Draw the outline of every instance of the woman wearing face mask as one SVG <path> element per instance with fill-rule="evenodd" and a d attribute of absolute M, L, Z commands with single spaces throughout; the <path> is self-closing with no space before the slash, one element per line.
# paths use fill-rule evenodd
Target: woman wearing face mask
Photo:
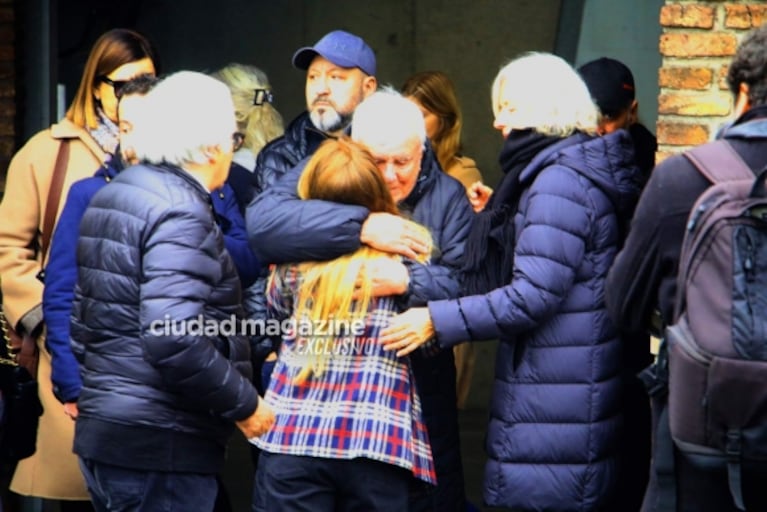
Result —
<path fill-rule="evenodd" d="M 43 334 L 44 321 L 42 307 L 43 281 L 39 278 L 48 256 L 33 248 L 40 248 L 44 239 L 51 236 L 52 230 L 45 221 L 53 174 L 57 159 L 63 163 L 63 178 L 58 204 L 52 205 L 57 220 L 71 184 L 94 173 L 116 150 L 118 137 L 117 116 L 117 94 L 124 83 L 139 75 L 156 73 L 156 57 L 150 43 L 138 33 L 125 29 L 114 29 L 102 35 L 95 43 L 85 64 L 81 82 L 64 119 L 33 136 L 14 156 L 8 171 L 4 197 L 0 205 L 0 268 L 4 312 L 10 326 L 22 333 L 37 337 L 41 353 L 37 378 L 41 402 L 45 411 L 39 422 L 35 454 L 19 462 L 10 488 L 17 494 L 62 500 L 61 511 L 90 510 L 87 491 L 72 449 L 74 422 L 63 413 L 52 392 L 50 356 L 46 349 Z"/>

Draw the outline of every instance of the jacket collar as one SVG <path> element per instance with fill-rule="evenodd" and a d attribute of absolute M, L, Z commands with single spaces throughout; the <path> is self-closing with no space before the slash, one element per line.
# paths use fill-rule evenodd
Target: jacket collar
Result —
<path fill-rule="evenodd" d="M 433 183 L 437 172 L 442 172 L 431 146 L 427 138 L 424 144 L 420 171 L 415 186 L 409 195 L 401 202 L 400 207 L 404 206 L 404 210 L 413 211 L 416 205 Z"/>
<path fill-rule="evenodd" d="M 64 118 L 57 123 L 51 126 L 50 131 L 53 138 L 58 140 L 69 139 L 78 139 L 83 142 L 88 149 L 103 163 L 106 162 L 107 154 L 98 144 L 84 128 L 78 126 L 66 118 Z"/>
<path fill-rule="evenodd" d="M 147 167 L 153 168 L 157 170 L 171 174 L 178 177 L 188 184 L 198 192 L 200 196 L 210 201 L 210 194 L 200 182 L 182 168 L 171 164 L 163 163 L 165 164 L 155 165 L 147 164 Z"/>

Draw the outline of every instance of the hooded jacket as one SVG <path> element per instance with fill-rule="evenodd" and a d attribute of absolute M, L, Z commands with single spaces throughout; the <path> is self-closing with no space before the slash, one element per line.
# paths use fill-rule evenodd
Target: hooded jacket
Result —
<path fill-rule="evenodd" d="M 448 347 L 465 340 L 499 339 L 486 445 L 489 457 L 485 474 L 484 499 L 490 505 L 537 511 L 596 511 L 612 494 L 618 471 L 617 445 L 621 424 L 621 345 L 615 328 L 607 316 L 604 297 L 605 278 L 621 242 L 624 229 L 637 201 L 641 182 L 639 170 L 633 164 L 632 142 L 624 131 L 598 138 L 577 134 L 543 149 L 520 174 L 520 185 L 523 189 L 515 219 L 514 265 L 511 282 L 488 293 L 428 304 L 440 346 Z"/>

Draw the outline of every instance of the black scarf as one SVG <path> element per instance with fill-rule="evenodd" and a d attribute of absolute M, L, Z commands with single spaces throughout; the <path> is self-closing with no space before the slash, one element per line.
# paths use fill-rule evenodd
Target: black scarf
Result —
<path fill-rule="evenodd" d="M 529 130 L 513 130 L 507 138 L 500 154 L 499 161 L 502 170 L 505 174 L 483 211 L 475 216 L 470 233 L 467 237 L 463 277 L 466 294 L 483 294 L 509 283 L 512 275 L 515 238 L 514 218 L 523 189 L 519 182 L 519 176 L 535 156 L 545 148 L 561 139 L 557 137 L 548 136 Z"/>

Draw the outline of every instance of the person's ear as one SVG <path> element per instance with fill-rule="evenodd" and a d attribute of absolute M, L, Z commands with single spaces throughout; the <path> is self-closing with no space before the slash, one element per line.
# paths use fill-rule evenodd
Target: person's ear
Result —
<path fill-rule="evenodd" d="M 367 76 L 364 77 L 362 85 L 363 92 L 363 96 L 366 98 L 377 90 L 377 79 L 373 76 Z"/>
<path fill-rule="evenodd" d="M 628 124 L 630 125 L 634 124 L 638 122 L 638 102 L 635 98 L 632 103 L 630 107 Z"/>
<path fill-rule="evenodd" d="M 221 157 L 221 153 L 222 153 L 220 145 L 212 145 L 207 147 L 202 151 L 208 163 L 212 165 L 219 161 Z"/>
<path fill-rule="evenodd" d="M 738 118 L 750 109 L 751 105 L 749 97 L 749 86 L 746 82 L 741 82 L 738 88 L 738 92 L 735 99 L 734 109 L 735 117 Z"/>

